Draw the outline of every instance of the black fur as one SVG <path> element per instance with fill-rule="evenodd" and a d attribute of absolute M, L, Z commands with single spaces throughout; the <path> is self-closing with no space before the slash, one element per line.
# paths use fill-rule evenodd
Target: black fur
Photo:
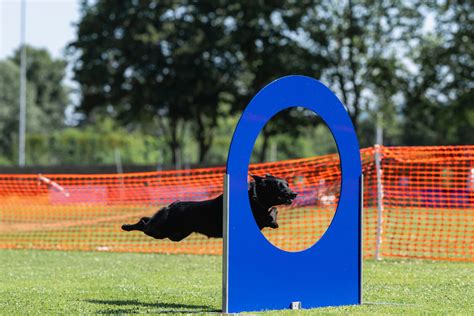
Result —
<path fill-rule="evenodd" d="M 202 201 L 192 202 L 176 201 L 169 205 L 161 209 L 151 217 L 143 217 L 135 224 L 125 224 L 121 226 L 123 230 L 128 231 L 137 230 L 157 239 L 161 239 L 168 238 L 173 241 L 180 241 L 195 232 L 211 237 L 217 238 L 222 237 L 223 231 L 223 194 L 214 199 Z M 278 228 L 277 217 L 278 212 L 275 206 L 283 204 L 287 205 L 291 204 L 298 194 L 292 191 L 285 180 L 267 174 L 266 177 L 252 176 L 254 180 L 250 185 L 248 193 L 253 214 L 257 224 L 260 229 L 267 227 L 274 228 Z"/>

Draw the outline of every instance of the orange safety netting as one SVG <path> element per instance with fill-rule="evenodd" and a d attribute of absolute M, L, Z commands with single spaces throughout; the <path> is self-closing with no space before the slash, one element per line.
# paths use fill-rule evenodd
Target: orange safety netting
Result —
<path fill-rule="evenodd" d="M 0 175 L 0 248 L 52 249 L 203 254 L 221 254 L 223 241 L 195 234 L 178 243 L 167 240 L 157 240 L 138 232 L 123 232 L 120 228 L 121 224 L 136 222 L 141 216 L 150 216 L 158 209 L 176 200 L 200 200 L 212 198 L 222 193 L 224 168 L 207 168 L 190 170 L 100 175 Z M 375 147 L 361 150 L 364 178 L 364 210 L 363 237 L 364 257 L 400 257 L 474 261 L 474 146 L 451 146 L 447 147 Z M 333 155 L 252 165 L 249 172 L 261 175 L 268 173 L 288 179 L 291 187 L 300 195 L 290 207 L 280 207 L 278 222 L 281 228 L 274 230 L 266 228 L 263 232 L 268 240 L 281 249 L 296 251 L 308 248 L 318 240 L 330 224 L 339 198 L 340 172 L 338 155 Z M 378 165 L 375 157 L 380 157 Z"/>

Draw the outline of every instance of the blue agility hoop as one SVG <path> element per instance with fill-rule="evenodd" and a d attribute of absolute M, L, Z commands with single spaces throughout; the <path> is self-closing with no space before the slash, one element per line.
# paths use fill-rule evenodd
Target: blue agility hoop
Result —
<path fill-rule="evenodd" d="M 358 141 L 350 118 L 343 105 L 331 90 L 320 82 L 312 78 L 301 76 L 288 76 L 274 81 L 261 90 L 251 101 L 244 111 L 235 130 L 229 150 L 225 181 L 224 224 L 223 287 L 223 311 L 227 313 L 250 311 L 284 309 L 300 304 L 304 308 L 357 304 L 361 304 L 361 246 L 362 174 Z M 279 112 L 292 107 L 304 107 L 317 113 L 327 125 L 336 142 L 339 153 L 342 177 L 339 203 L 330 226 L 318 242 L 308 249 L 298 252 L 287 252 L 272 245 L 259 230 L 253 217 L 248 196 L 248 167 L 255 142 L 260 132 L 268 121 Z"/>

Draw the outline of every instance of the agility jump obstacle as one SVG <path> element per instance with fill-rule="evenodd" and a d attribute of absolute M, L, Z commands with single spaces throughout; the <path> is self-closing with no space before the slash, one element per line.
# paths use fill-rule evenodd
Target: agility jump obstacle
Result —
<path fill-rule="evenodd" d="M 362 276 L 361 271 L 361 225 L 362 201 L 362 177 L 360 156 L 358 143 L 352 123 L 343 105 L 331 90 L 317 80 L 303 76 L 288 76 L 274 81 L 261 90 L 251 101 L 244 111 L 235 130 L 229 150 L 225 180 L 224 193 L 223 313 L 233 313 L 247 311 L 270 310 L 293 308 L 308 308 L 360 304 Z M 255 142 L 261 130 L 272 117 L 281 111 L 293 107 L 304 107 L 317 113 L 327 125 L 335 140 L 339 153 L 342 177 L 339 202 L 333 220 L 324 235 L 311 248 L 298 252 L 287 252 L 272 245 L 259 230 L 253 217 L 248 196 L 248 167 Z"/>

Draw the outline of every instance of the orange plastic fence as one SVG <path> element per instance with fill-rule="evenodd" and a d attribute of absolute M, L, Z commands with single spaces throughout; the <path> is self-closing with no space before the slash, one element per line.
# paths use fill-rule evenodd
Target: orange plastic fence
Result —
<path fill-rule="evenodd" d="M 195 234 L 178 243 L 165 240 L 156 240 L 139 232 L 123 232 L 120 228 L 122 223 L 133 222 L 144 216 L 149 216 L 161 207 L 175 200 L 200 200 L 214 197 L 222 193 L 224 167 L 192 170 L 103 175 L 0 175 L 0 248 L 12 248 L 109 251 L 201 254 L 221 254 L 222 241 Z M 474 261 L 474 146 L 451 146 L 447 147 L 378 147 L 361 149 L 364 178 L 364 212 L 363 235 L 364 257 L 399 257 L 467 261 Z M 337 154 L 318 157 L 252 165 L 249 172 L 262 175 L 268 173 L 288 179 L 291 187 L 300 194 L 293 205 L 279 208 L 279 230 L 265 229 L 263 233 L 269 241 L 278 247 L 290 251 L 296 251 L 308 248 L 322 236 L 329 225 L 335 212 L 339 196 L 340 180 L 339 160 Z M 375 156 L 380 157 L 378 165 Z"/>

